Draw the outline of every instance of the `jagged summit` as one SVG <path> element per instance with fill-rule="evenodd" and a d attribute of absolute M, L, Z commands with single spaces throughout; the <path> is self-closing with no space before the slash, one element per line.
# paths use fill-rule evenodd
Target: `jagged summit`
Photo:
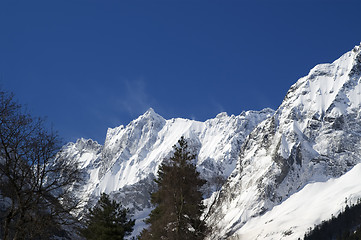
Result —
<path fill-rule="evenodd" d="M 105 144 L 104 145 L 106 146 L 113 145 L 116 140 L 114 139 L 116 139 L 123 135 L 127 128 L 128 129 L 134 129 L 133 134 L 137 134 L 135 133 L 141 131 L 148 129 L 147 128 L 153 129 L 154 128 L 160 128 L 165 124 L 166 120 L 161 116 L 154 111 L 153 108 L 149 108 L 145 113 L 139 116 L 139 117 L 132 121 L 125 127 L 122 124 L 118 127 L 112 128 L 108 128 L 106 136 Z M 127 136 L 131 137 L 129 134 Z"/>
<path fill-rule="evenodd" d="M 222 112 L 218 114 L 217 113 L 216 118 L 219 118 L 228 117 L 228 116 L 227 112 Z"/>
<path fill-rule="evenodd" d="M 354 52 L 359 51 L 361 48 L 361 41 L 360 44 L 355 46 L 353 49 Z"/>
<path fill-rule="evenodd" d="M 150 107 L 143 115 L 152 115 L 156 114 L 153 108 Z"/>
<path fill-rule="evenodd" d="M 165 119 L 157 113 L 155 112 L 153 108 L 149 108 L 144 114 L 138 117 L 138 119 L 140 118 L 155 119 Z"/>
<path fill-rule="evenodd" d="M 98 142 L 91 139 L 80 138 L 78 139 L 77 140 L 75 144 L 77 145 L 81 145 L 88 148 L 94 148 L 92 147 L 96 146 L 100 144 Z"/>
<path fill-rule="evenodd" d="M 165 121 L 165 119 L 154 111 L 153 108 L 149 108 L 145 113 L 141 115 L 137 118 L 129 123 L 127 127 L 133 125 L 140 125 L 148 123 L 146 122 L 150 122 L 157 123 L 155 122 L 164 123 Z"/>
<path fill-rule="evenodd" d="M 327 113 L 335 116 L 343 114 L 351 109 L 349 108 L 357 108 L 360 106 L 361 102 L 358 78 L 361 71 L 361 54 L 360 47 L 356 46 L 353 50 L 348 52 L 332 63 L 328 64 L 320 64 L 316 66 L 310 71 L 308 75 L 297 81 L 290 89 L 286 96 L 285 100 L 280 107 L 280 109 L 290 109 L 290 104 L 297 106 L 299 111 L 303 112 L 306 111 L 310 114 L 317 114 L 321 116 Z"/>

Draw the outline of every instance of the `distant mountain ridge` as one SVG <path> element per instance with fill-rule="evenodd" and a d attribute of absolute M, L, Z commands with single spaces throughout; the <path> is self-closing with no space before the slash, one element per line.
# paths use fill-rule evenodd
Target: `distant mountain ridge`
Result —
<path fill-rule="evenodd" d="M 357 46 L 332 63 L 318 65 L 311 70 L 308 75 L 300 79 L 291 87 L 279 108 L 275 111 L 270 109 L 243 112 L 237 116 L 221 113 L 214 118 L 203 122 L 178 118 L 166 120 L 151 109 L 127 125 L 109 129 L 103 146 L 91 140 L 80 139 L 75 143 L 69 143 L 60 151 L 63 156 L 77 159 L 84 171 L 85 184 L 79 196 L 92 205 L 101 192 L 106 192 L 131 209 L 137 221 L 134 236 L 145 226 L 142 220 L 148 215 L 152 207 L 149 200 L 155 186 L 153 181 L 162 160 L 170 155 L 174 145 L 182 135 L 187 139 L 193 151 L 198 154 L 197 168 L 208 182 L 205 192 L 205 202 L 209 209 L 207 223 L 214 227 L 208 239 L 296 239 L 303 236 L 307 229 L 339 211 L 343 207 L 342 202 L 328 197 L 329 191 L 313 191 L 316 201 L 325 201 L 325 207 L 321 218 L 319 213 L 309 214 L 305 220 L 293 215 L 292 208 L 302 213 L 302 205 L 299 199 L 303 196 L 308 196 L 306 189 L 318 189 L 311 184 L 327 181 L 330 191 L 335 189 L 343 179 L 361 181 L 361 176 L 349 171 L 361 161 L 361 46 Z M 356 199 L 361 193 L 355 186 L 352 191 L 339 191 L 349 199 Z M 287 223 L 276 217 L 278 216 L 290 219 Z M 219 178 L 228 180 L 220 185 Z M 308 206 L 318 206 L 311 201 Z"/>

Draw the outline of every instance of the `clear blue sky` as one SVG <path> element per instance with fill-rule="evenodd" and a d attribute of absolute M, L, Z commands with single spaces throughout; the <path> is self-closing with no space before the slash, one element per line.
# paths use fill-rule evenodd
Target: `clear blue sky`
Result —
<path fill-rule="evenodd" d="M 73 141 L 80 137 L 91 138 L 103 143 L 107 128 L 127 124 L 150 107 L 167 119 L 174 117 L 190 118 L 203 121 L 222 111 L 237 115 L 244 110 L 259 110 L 266 107 L 277 109 L 290 86 L 307 73 L 315 64 L 331 62 L 361 42 L 361 1 L 292 0 L 244 1 L 196 1 L 176 0 L 158 1 L 50 0 L 0 0 L 0 83 L 5 90 L 14 92 L 20 102 L 27 105 L 34 116 L 46 116 L 66 141 Z"/>

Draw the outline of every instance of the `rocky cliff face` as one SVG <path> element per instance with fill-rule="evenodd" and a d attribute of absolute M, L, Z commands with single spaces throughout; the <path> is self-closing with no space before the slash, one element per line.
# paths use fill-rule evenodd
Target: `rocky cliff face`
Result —
<path fill-rule="evenodd" d="M 308 75 L 300 79 L 291 87 L 284 100 L 274 115 L 258 125 L 249 135 L 242 146 L 237 166 L 222 189 L 209 224 L 217 226 L 212 237 L 219 239 L 235 236 L 235 232 L 252 219 L 265 213 L 281 203 L 309 183 L 321 181 L 339 177 L 361 162 L 361 122 L 360 118 L 361 108 L 361 55 L 360 47 L 358 46 L 351 51 L 347 53 L 331 64 L 321 64 L 312 69 Z M 291 236 L 291 239 L 296 239 L 301 236 Z"/>

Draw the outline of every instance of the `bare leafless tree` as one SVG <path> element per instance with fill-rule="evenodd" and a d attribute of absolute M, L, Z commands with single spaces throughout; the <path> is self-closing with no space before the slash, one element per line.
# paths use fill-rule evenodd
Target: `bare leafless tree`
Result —
<path fill-rule="evenodd" d="M 53 234 L 62 232 L 62 226 L 75 222 L 71 213 L 76 210 L 79 205 L 79 200 L 75 198 L 73 194 L 81 179 L 77 164 L 67 159 L 61 158 L 61 154 L 57 155 L 61 146 L 61 142 L 57 134 L 45 126 L 43 119 L 33 117 L 19 104 L 15 101 L 13 95 L 0 90 L 0 204 L 1 236 L 4 240 L 11 239 L 50 239 Z"/>

